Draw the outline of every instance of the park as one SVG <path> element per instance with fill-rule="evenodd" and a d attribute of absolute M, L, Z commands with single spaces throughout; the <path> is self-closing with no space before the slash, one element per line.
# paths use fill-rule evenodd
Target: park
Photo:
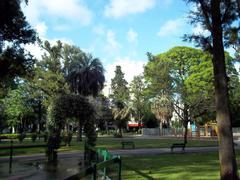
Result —
<path fill-rule="evenodd" d="M 78 179 L 105 180 L 116 179 L 121 180 L 150 179 L 207 179 L 236 180 L 240 179 L 239 173 L 240 159 L 240 68 L 240 0 L 184 0 L 175 2 L 168 0 L 115 0 L 90 2 L 85 0 L 53 0 L 49 1 L 25 0 L 0 0 L 0 179 L 12 179 L 41 180 L 56 179 L 73 180 Z"/>

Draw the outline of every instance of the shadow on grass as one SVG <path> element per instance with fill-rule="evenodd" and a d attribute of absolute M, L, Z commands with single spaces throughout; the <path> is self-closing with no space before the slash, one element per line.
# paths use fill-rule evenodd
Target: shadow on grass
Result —
<path fill-rule="evenodd" d="M 186 180 L 199 179 L 219 179 L 219 175 L 218 154 L 216 153 L 210 153 L 206 154 L 198 153 L 193 154 L 173 154 L 153 156 L 137 157 L 129 157 L 123 158 L 123 164 L 127 164 L 128 167 L 125 167 L 123 173 L 123 179 L 136 179 L 136 177 L 139 179 L 182 179 Z M 135 168 L 133 171 L 131 167 Z M 136 173 L 140 171 L 142 173 Z"/>

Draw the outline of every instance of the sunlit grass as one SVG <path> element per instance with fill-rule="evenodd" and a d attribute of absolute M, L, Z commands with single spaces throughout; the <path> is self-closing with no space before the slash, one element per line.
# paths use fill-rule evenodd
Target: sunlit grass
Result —
<path fill-rule="evenodd" d="M 145 179 L 148 177 L 147 179 L 182 179 L 186 180 L 199 179 L 209 179 L 207 180 L 219 179 L 219 168 L 218 153 L 195 153 L 193 154 L 166 154 L 150 156 L 140 157 L 123 157 L 123 167 L 124 167 L 122 179 Z M 129 168 L 128 166 L 137 170 L 138 170 L 146 175 L 145 178 L 137 173 Z"/>

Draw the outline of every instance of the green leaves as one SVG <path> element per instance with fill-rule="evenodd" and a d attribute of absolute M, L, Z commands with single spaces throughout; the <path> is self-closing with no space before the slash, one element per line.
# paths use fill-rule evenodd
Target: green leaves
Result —
<path fill-rule="evenodd" d="M 124 74 L 121 69 L 121 66 L 116 66 L 115 75 L 115 76 L 111 81 L 111 91 L 112 91 L 110 96 L 113 100 L 114 101 L 127 102 L 129 99 L 129 90 L 127 86 L 128 83 L 127 82 L 124 78 Z"/>

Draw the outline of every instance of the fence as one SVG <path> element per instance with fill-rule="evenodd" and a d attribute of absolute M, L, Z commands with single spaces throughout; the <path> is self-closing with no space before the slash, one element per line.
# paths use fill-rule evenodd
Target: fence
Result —
<path fill-rule="evenodd" d="M 65 179 L 67 180 L 71 180 L 80 179 L 90 175 L 92 180 L 94 180 L 98 179 L 98 175 L 99 175 L 104 179 L 110 179 L 107 175 L 107 168 L 108 168 L 116 164 L 117 164 L 118 168 L 117 177 L 118 180 L 121 180 L 122 163 L 119 155 L 113 155 L 111 154 L 105 149 L 96 148 L 89 145 L 85 142 L 84 151 L 84 158 L 85 164 L 90 164 L 89 167 L 88 167 L 79 173 L 76 174 Z"/>
<path fill-rule="evenodd" d="M 11 142 L 10 146 L 2 146 L 0 149 L 0 150 L 4 150 L 9 149 L 9 174 L 11 174 L 12 170 L 13 157 L 14 149 L 30 148 L 37 148 L 42 147 L 46 148 L 46 144 L 30 145 L 21 145 L 13 146 L 13 142 L 11 139 L 10 143 Z"/>
<path fill-rule="evenodd" d="M 178 137 L 182 137 L 184 133 L 184 128 L 165 128 L 161 129 L 157 128 L 143 128 L 143 135 L 150 136 L 169 136 Z M 195 131 L 190 131 L 192 130 L 188 129 L 188 136 L 191 137 L 216 137 L 217 135 L 213 128 L 209 127 L 197 127 L 199 128 Z M 238 127 L 232 127 L 233 135 L 235 138 L 240 137 L 240 128 Z"/>

